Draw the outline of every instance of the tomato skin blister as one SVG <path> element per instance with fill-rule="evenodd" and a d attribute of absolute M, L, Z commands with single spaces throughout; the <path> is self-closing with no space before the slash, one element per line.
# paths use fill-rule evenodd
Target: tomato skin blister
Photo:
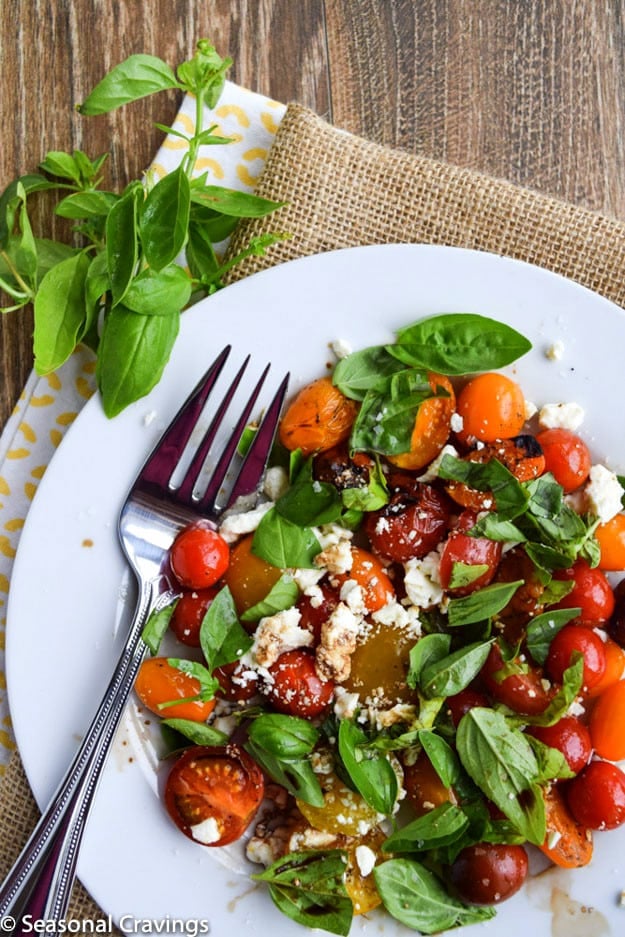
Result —
<path fill-rule="evenodd" d="M 254 532 L 231 544 L 210 543 L 204 568 L 191 547 L 183 563 L 175 552 L 198 532 L 183 533 L 172 551 L 171 566 L 184 592 L 170 632 L 202 656 L 210 644 L 199 635 L 212 606 L 225 588 L 240 627 L 238 647 L 187 688 L 185 701 L 160 711 L 162 690 L 152 711 L 182 718 L 218 726 L 221 712 L 236 716 L 235 742 L 188 747 L 172 766 L 166 790 L 166 808 L 184 834 L 205 847 L 235 842 L 249 827 L 262 855 L 275 848 L 275 860 L 306 849 L 344 850 L 348 866 L 342 881 L 358 915 L 382 903 L 373 870 L 389 859 L 381 819 L 407 821 L 470 816 L 469 831 L 431 847 L 432 866 L 438 867 L 453 899 L 470 908 L 495 905 L 519 892 L 528 876 L 527 837 L 554 865 L 572 869 L 589 864 L 593 853 L 592 830 L 613 829 L 625 823 L 625 774 L 614 764 L 625 757 L 625 585 L 614 590 L 606 573 L 625 567 L 625 513 L 594 525 L 582 497 L 592 467 L 589 448 L 578 433 L 529 425 L 522 385 L 492 370 L 474 377 L 445 376 L 429 369 L 420 372 L 419 394 L 428 381 L 435 396 L 425 398 L 403 438 L 407 449 L 399 454 L 351 446 L 363 406 L 361 388 L 352 396 L 326 376 L 303 388 L 288 406 L 278 433 L 286 450 L 291 489 L 303 498 L 327 495 L 310 529 L 320 550 L 292 533 L 296 524 L 279 500 L 269 509 L 286 523 L 272 535 L 296 542 L 298 561 L 275 566 Z M 518 798 L 540 796 L 544 800 L 546 836 L 514 826 L 499 791 L 473 777 L 459 745 L 462 732 L 478 711 L 504 719 L 524 758 L 542 765 L 548 752 L 552 774 L 531 782 Z M 553 526 L 575 523 L 558 506 L 584 502 L 578 517 L 588 543 L 546 541 L 531 538 L 548 513 Z M 294 720 L 269 754 L 245 740 L 251 725 L 267 716 Z M 505 515 L 507 492 L 491 469 L 495 462 L 505 470 L 508 485 L 539 506 L 528 521 L 521 506 Z M 382 810 L 371 805 L 388 784 L 389 763 L 399 782 L 395 800 Z M 505 601 L 480 618 L 480 600 L 511 587 Z M 265 788 L 278 800 L 272 826 L 260 808 Z M 477 647 L 483 654 L 463 672 L 456 657 Z M 419 642 L 426 637 L 435 651 L 419 665 Z M 175 679 L 192 677 L 155 658 L 149 666 L 173 669 Z M 468 621 L 453 622 L 450 609 L 467 608 Z M 452 468 L 441 472 L 442 450 L 451 452 Z M 202 700 L 213 677 L 218 701 Z M 146 706 L 151 693 L 139 680 L 137 691 Z M 302 749 L 279 760 L 286 742 Z M 348 722 L 353 732 L 350 750 L 342 732 Z M 576 666 L 582 682 L 571 689 Z M 552 634 L 543 619 L 553 613 Z"/>

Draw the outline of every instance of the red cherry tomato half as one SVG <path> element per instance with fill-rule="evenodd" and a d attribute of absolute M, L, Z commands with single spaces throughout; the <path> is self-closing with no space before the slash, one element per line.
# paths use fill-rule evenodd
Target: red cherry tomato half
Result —
<path fill-rule="evenodd" d="M 460 852 L 450 869 L 450 880 L 461 898 L 472 904 L 485 905 L 500 903 L 515 894 L 524 883 L 528 870 L 528 858 L 524 848 L 518 845 L 479 843 L 472 846 L 467 847 Z"/>
<path fill-rule="evenodd" d="M 492 580 L 500 560 L 502 551 L 502 544 L 483 537 L 470 537 L 466 532 L 475 525 L 476 517 L 474 512 L 466 511 L 460 516 L 458 525 L 448 538 L 442 552 L 439 569 L 440 579 L 442 587 L 456 596 L 464 596 L 489 584 Z M 486 570 L 465 584 L 453 585 L 455 575 L 458 571 L 455 564 L 462 564 L 469 567 L 486 566 Z"/>
<path fill-rule="evenodd" d="M 175 763 L 166 782 L 165 803 L 170 816 L 183 833 L 196 842 L 209 846 L 223 846 L 239 838 L 252 820 L 262 801 L 264 794 L 264 778 L 261 770 L 253 759 L 237 745 L 231 743 L 223 747 L 195 746 L 186 750 Z"/>
<path fill-rule="evenodd" d="M 599 568 L 591 568 L 585 560 L 579 558 L 571 568 L 554 572 L 553 578 L 557 580 L 572 580 L 574 584 L 572 590 L 554 607 L 558 609 L 579 607 L 581 611 L 579 621 L 592 627 L 603 624 L 611 617 L 615 603 L 614 594 L 606 575 Z"/>
<path fill-rule="evenodd" d="M 550 679 L 556 682 L 561 682 L 565 671 L 573 662 L 574 653 L 579 652 L 583 658 L 583 686 L 591 688 L 597 684 L 602 678 L 606 668 L 606 657 L 603 642 L 599 636 L 591 629 L 581 625 L 569 624 L 564 627 L 556 634 L 551 643 L 545 664 L 545 670 Z"/>
<path fill-rule="evenodd" d="M 526 731 L 549 747 L 556 749 L 562 753 L 572 771 L 577 774 L 588 764 L 592 751 L 592 747 L 590 732 L 578 719 L 572 716 L 565 716 L 553 725 L 544 727 L 538 726 L 531 727 Z"/>
<path fill-rule="evenodd" d="M 539 673 L 534 670 L 519 666 L 518 671 L 500 679 L 500 673 L 505 665 L 501 651 L 498 645 L 494 644 L 491 648 L 489 655 L 481 672 L 485 686 L 490 696 L 496 701 L 504 704 L 517 713 L 531 715 L 542 713 L 549 704 L 550 696 L 544 687 Z"/>
<path fill-rule="evenodd" d="M 314 655 L 306 650 L 296 649 L 283 653 L 269 669 L 271 681 L 266 685 L 264 691 L 272 705 L 278 712 L 310 719 L 320 715 L 328 708 L 334 692 L 334 683 L 320 679 L 316 672 Z"/>
<path fill-rule="evenodd" d="M 374 552 L 394 562 L 404 562 L 410 559 L 423 557 L 437 546 L 445 536 L 449 525 L 450 509 L 446 497 L 430 485 L 416 482 L 411 476 L 398 476 L 408 478 L 407 487 L 396 490 L 387 505 L 380 510 L 367 514 L 364 527 Z M 394 480 L 397 474 L 389 477 L 389 488 Z"/>
<path fill-rule="evenodd" d="M 584 483 L 588 477 L 592 463 L 590 453 L 586 444 L 578 435 L 567 429 L 561 428 L 551 428 L 540 432 L 536 438 L 543 451 L 546 471 L 551 473 L 566 492 L 571 492 Z"/>
<path fill-rule="evenodd" d="M 206 525 L 196 524 L 186 528 L 177 536 L 170 550 L 170 562 L 173 573 L 182 586 L 189 589 L 205 589 L 215 584 L 224 574 L 228 568 L 230 551 L 227 543 L 217 531 Z"/>
<path fill-rule="evenodd" d="M 436 807 L 448 802 L 457 803 L 456 797 L 452 789 L 445 786 L 425 751 L 421 750 L 415 762 L 408 763 L 403 766 L 404 784 L 408 801 L 417 816 L 423 816 Z"/>
<path fill-rule="evenodd" d="M 220 695 L 226 699 L 238 702 L 246 702 L 253 698 L 258 692 L 256 675 L 254 671 L 250 671 L 238 660 L 218 667 L 214 670 L 213 674 L 219 682 L 221 689 Z"/>
<path fill-rule="evenodd" d="M 170 621 L 170 628 L 180 642 L 188 646 L 200 647 L 200 630 L 203 619 L 218 591 L 216 586 L 208 589 L 185 591 L 179 598 Z"/>
<path fill-rule="evenodd" d="M 593 761 L 575 778 L 566 784 L 566 793 L 569 807 L 576 820 L 585 827 L 595 830 L 613 829 L 625 823 L 625 774 L 615 765 L 605 761 Z"/>

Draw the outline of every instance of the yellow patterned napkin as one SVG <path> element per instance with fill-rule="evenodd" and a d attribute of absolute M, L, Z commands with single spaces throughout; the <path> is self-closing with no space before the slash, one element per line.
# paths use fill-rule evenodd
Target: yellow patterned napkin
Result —
<path fill-rule="evenodd" d="M 89 350 L 81 346 L 57 372 L 42 379 L 32 373 L 13 412 L 0 437 L 0 776 L 3 772 L 15 745 L 11 729 L 4 668 L 4 655 L 7 600 L 12 566 L 22 528 L 37 485 L 65 432 L 94 390 L 94 358 Z M 222 146 L 208 146 L 201 149 L 196 166 L 198 172 L 208 172 L 213 183 L 245 191 L 253 190 L 285 110 L 283 105 L 227 81 L 216 109 L 205 111 L 204 126 L 218 125 L 217 133 L 233 139 L 232 143 Z M 159 177 L 176 168 L 185 152 L 186 142 L 172 134 L 165 139 L 150 168 Z M 194 130 L 195 101 L 186 96 L 176 117 L 174 128 L 190 133 Z"/>

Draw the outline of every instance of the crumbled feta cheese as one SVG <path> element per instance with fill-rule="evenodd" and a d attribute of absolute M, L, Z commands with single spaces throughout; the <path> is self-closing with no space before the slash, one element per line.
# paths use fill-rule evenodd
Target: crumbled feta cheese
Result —
<path fill-rule="evenodd" d="M 562 359 L 564 352 L 564 344 L 561 340 L 557 340 L 545 349 L 545 357 L 550 360 L 554 361 L 558 361 Z"/>
<path fill-rule="evenodd" d="M 332 523 L 323 525 L 314 531 L 323 550 L 341 541 L 351 541 L 353 537 L 353 531 L 338 524 Z"/>
<path fill-rule="evenodd" d="M 358 845 L 355 850 L 355 857 L 360 873 L 363 877 L 367 877 L 373 869 L 376 863 L 376 854 L 371 848 L 365 845 Z"/>
<path fill-rule="evenodd" d="M 308 849 L 324 849 L 333 845 L 336 841 L 336 834 L 317 830 L 311 827 L 308 827 L 303 830 L 299 830 L 293 833 L 289 841 L 289 853 L 295 852 Z"/>
<path fill-rule="evenodd" d="M 296 568 L 291 571 L 291 577 L 301 591 L 307 593 L 309 589 L 315 587 L 319 581 L 325 574 L 325 570 L 321 569 L 303 568 Z"/>
<path fill-rule="evenodd" d="M 270 667 L 286 651 L 309 646 L 313 643 L 313 635 L 309 630 L 298 627 L 301 616 L 299 609 L 293 607 L 261 619 L 256 630 L 251 651 L 252 657 L 255 663 L 263 667 Z"/>
<path fill-rule="evenodd" d="M 143 425 L 146 427 L 150 426 L 153 423 L 157 416 L 157 410 L 150 410 L 144 414 L 143 421 Z"/>
<path fill-rule="evenodd" d="M 547 845 L 549 849 L 555 848 L 562 836 L 561 832 L 557 830 L 553 830 L 548 834 Z"/>
<path fill-rule="evenodd" d="M 364 616 L 366 612 L 365 597 L 363 588 L 356 580 L 348 579 L 342 584 L 340 592 L 340 598 L 356 615 Z"/>
<path fill-rule="evenodd" d="M 376 726 L 379 730 L 401 723 L 411 724 L 417 719 L 417 710 L 413 704 L 399 703 L 388 709 L 369 712 L 371 720 Z"/>
<path fill-rule="evenodd" d="M 330 545 L 315 556 L 314 563 L 317 568 L 323 568 L 333 575 L 339 575 L 347 573 L 351 570 L 353 563 L 353 557 L 350 540 L 341 540 L 336 543 Z"/>
<path fill-rule="evenodd" d="M 418 476 L 418 481 L 425 482 L 431 482 L 438 478 L 442 461 L 445 455 L 449 455 L 454 457 L 458 457 L 458 452 L 454 446 L 450 444 L 446 444 L 436 458 L 430 463 L 425 472 Z"/>
<path fill-rule="evenodd" d="M 437 551 L 432 551 L 421 559 L 412 559 L 404 563 L 405 576 L 404 583 L 407 595 L 411 603 L 419 608 L 429 608 L 440 603 L 443 597 L 443 592 L 440 582 L 439 570 L 440 556 Z"/>
<path fill-rule="evenodd" d="M 322 679 L 331 679 L 339 683 L 344 681 L 349 676 L 351 669 L 351 657 L 356 647 L 356 642 L 361 620 L 345 603 L 340 602 L 332 613 L 330 617 L 322 626 L 320 643 L 316 651 L 316 668 L 319 675 Z"/>
<path fill-rule="evenodd" d="M 209 817 L 199 823 L 190 827 L 191 834 L 194 840 L 205 845 L 210 845 L 218 841 L 222 836 L 218 823 L 214 817 Z"/>
<path fill-rule="evenodd" d="M 263 481 L 263 492 L 267 498 L 273 502 L 277 501 L 286 491 L 289 486 L 289 481 L 288 474 L 285 468 L 281 466 L 271 466 L 266 472 Z"/>
<path fill-rule="evenodd" d="M 421 623 L 418 616 L 418 608 L 414 606 L 410 605 L 405 606 L 393 600 L 371 615 L 373 621 L 386 627 L 390 627 L 410 631 L 415 638 L 421 636 Z"/>
<path fill-rule="evenodd" d="M 589 475 L 589 479 L 585 487 L 585 495 L 589 511 L 603 523 L 607 522 L 622 510 L 622 500 L 624 491 L 615 473 L 600 464 L 592 466 Z"/>
<path fill-rule="evenodd" d="M 219 528 L 219 532 L 227 543 L 234 543 L 244 535 L 254 532 L 257 528 L 262 518 L 273 506 L 273 502 L 264 502 L 251 510 L 246 512 L 230 514 L 225 517 Z"/>
<path fill-rule="evenodd" d="M 330 347 L 337 359 L 340 360 L 349 356 L 352 352 L 352 346 L 344 339 L 339 338 L 334 340 L 330 343 Z"/>
<path fill-rule="evenodd" d="M 560 428 L 567 429 L 574 432 L 580 427 L 584 419 L 585 413 L 582 407 L 573 401 L 568 403 L 546 404 L 540 410 L 538 414 L 538 421 L 541 429 Z"/>
<path fill-rule="evenodd" d="M 334 712 L 338 719 L 351 719 L 355 714 L 359 706 L 359 693 L 351 693 L 343 687 L 337 686 L 335 690 Z"/>
<path fill-rule="evenodd" d="M 524 400 L 524 408 L 525 420 L 528 421 L 532 419 L 538 411 L 537 407 L 532 401 Z"/>
<path fill-rule="evenodd" d="M 461 432 L 464 426 L 464 421 L 462 415 L 456 412 L 454 412 L 451 417 L 450 422 L 450 427 L 452 431 L 457 433 Z"/>

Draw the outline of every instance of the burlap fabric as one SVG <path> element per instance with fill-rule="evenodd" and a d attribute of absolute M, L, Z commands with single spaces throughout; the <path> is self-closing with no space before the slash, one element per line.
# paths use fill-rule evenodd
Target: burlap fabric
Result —
<path fill-rule="evenodd" d="M 262 257 L 251 257 L 232 273 L 233 280 L 286 260 L 333 249 L 374 243 L 423 242 L 459 246 L 502 254 L 531 262 L 565 275 L 624 306 L 625 302 L 625 225 L 617 221 L 490 177 L 376 145 L 332 127 L 307 109 L 292 104 L 283 119 L 257 189 L 260 195 L 289 202 L 275 215 L 241 225 L 232 242 L 231 253 L 248 243 L 250 237 L 279 229 L 291 235 Z M 7 770 L 0 792 L 0 877 L 7 872 L 37 819 L 37 811 L 17 755 Z M 70 910 L 72 919 L 95 919 L 102 915 L 81 886 L 77 885 Z"/>

